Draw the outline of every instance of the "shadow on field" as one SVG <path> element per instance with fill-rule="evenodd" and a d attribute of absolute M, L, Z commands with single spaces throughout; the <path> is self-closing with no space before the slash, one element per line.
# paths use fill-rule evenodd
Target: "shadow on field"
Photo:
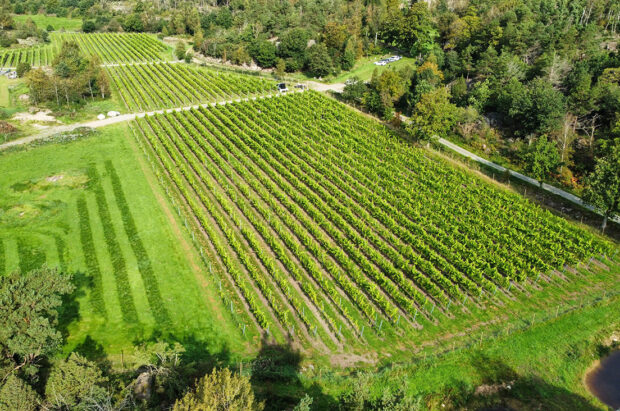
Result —
<path fill-rule="evenodd" d="M 62 297 L 62 304 L 59 308 L 58 325 L 58 329 L 66 341 L 68 334 L 68 328 L 71 323 L 80 319 L 79 310 L 79 304 L 78 299 L 85 296 L 85 290 L 91 287 L 91 281 L 83 271 L 77 271 L 72 274 L 73 278 L 72 283 L 75 287 L 73 292 Z"/>
<path fill-rule="evenodd" d="M 290 344 L 290 340 L 285 344 L 273 344 L 263 339 L 261 348 L 252 364 L 251 384 L 258 399 L 265 402 L 265 410 L 285 410 L 294 408 L 306 394 L 313 398 L 312 409 L 332 409 L 338 405 L 335 399 L 323 393 L 321 387 L 315 384 L 308 388 L 304 387 L 300 379 L 300 365 L 303 359 L 302 354 Z"/>
<path fill-rule="evenodd" d="M 493 358 L 480 354 L 471 361 L 484 384 L 476 388 L 477 392 L 464 401 L 467 409 L 487 411 L 538 410 L 542 409 L 552 411 L 576 410 L 592 411 L 600 409 L 591 404 L 586 398 L 569 391 L 564 388 L 555 386 L 533 374 L 526 375 L 520 374 L 504 363 L 501 359 Z"/>

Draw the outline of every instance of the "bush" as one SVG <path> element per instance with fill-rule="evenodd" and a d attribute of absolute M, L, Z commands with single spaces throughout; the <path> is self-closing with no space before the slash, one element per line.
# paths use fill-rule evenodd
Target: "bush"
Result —
<path fill-rule="evenodd" d="M 229 369 L 225 368 L 220 370 L 214 369 L 212 373 L 207 375 L 198 381 L 196 390 L 190 392 L 182 399 L 176 402 L 173 409 L 175 411 L 195 410 L 194 411 L 227 409 L 232 410 L 262 410 L 265 405 L 256 402 L 250 381 L 247 377 L 232 373 Z"/>
<path fill-rule="evenodd" d="M 95 31 L 96 29 L 95 23 L 93 21 L 85 20 L 82 25 L 82 31 L 85 33 L 91 33 Z"/>
<path fill-rule="evenodd" d="M 17 64 L 16 70 L 17 76 L 21 78 L 25 75 L 31 70 L 31 66 L 30 63 L 26 62 L 21 62 Z"/>

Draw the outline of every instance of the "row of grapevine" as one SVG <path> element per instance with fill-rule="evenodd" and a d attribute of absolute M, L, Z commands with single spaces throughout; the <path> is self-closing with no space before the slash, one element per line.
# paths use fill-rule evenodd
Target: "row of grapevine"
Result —
<path fill-rule="evenodd" d="M 221 72 L 179 64 L 163 63 L 155 63 L 140 65 L 126 65 L 108 68 L 109 77 L 113 80 L 116 89 L 121 96 L 129 110 L 136 111 L 144 111 L 165 108 L 181 107 L 203 103 L 250 97 L 275 90 L 275 83 L 261 78 Z"/>
<path fill-rule="evenodd" d="M 152 36 L 144 33 L 52 33 L 52 41 L 59 44 L 65 41 L 73 41 L 77 43 L 82 51 L 86 55 L 97 55 L 104 64 L 129 63 L 159 61 L 164 60 L 163 53 L 166 49 L 165 45 Z"/>
<path fill-rule="evenodd" d="M 461 170 L 455 168 L 399 141 L 388 129 L 319 94 L 307 92 L 276 98 L 266 98 L 151 116 L 136 121 L 143 135 L 200 225 L 206 240 L 214 246 L 220 263 L 243 296 L 251 313 L 264 329 L 274 323 L 285 329 L 313 331 L 321 326 L 321 338 L 335 340 L 363 334 L 366 325 L 381 331 L 382 318 L 397 325 L 401 317 L 413 324 L 420 314 L 431 316 L 436 305 L 447 311 L 452 304 L 466 304 L 468 299 L 489 299 L 498 292 L 508 293 L 512 282 L 519 282 L 612 250 L 611 245 L 510 193 L 501 191 Z M 185 66 L 158 64 L 149 72 L 137 70 L 125 76 L 127 97 L 140 95 L 135 86 L 153 76 L 174 85 Z M 168 96 L 161 90 L 146 94 L 144 102 Z M 185 90 L 175 95 L 188 99 L 193 91 Z"/>

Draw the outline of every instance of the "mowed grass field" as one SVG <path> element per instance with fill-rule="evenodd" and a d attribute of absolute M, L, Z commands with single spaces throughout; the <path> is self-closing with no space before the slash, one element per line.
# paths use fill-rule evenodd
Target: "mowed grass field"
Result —
<path fill-rule="evenodd" d="M 30 19 L 32 19 L 38 28 L 46 30 L 49 24 L 53 27 L 54 31 L 59 31 L 63 30 L 68 31 L 76 31 L 81 30 L 82 24 L 82 18 L 71 18 L 65 17 L 49 16 L 42 14 L 31 15 L 25 14 L 20 15 L 14 15 L 13 18 L 17 23 L 22 23 Z"/>
<path fill-rule="evenodd" d="M 215 354 L 222 352 L 245 353 L 247 347 L 238 324 L 223 306 L 213 286 L 206 277 L 206 272 L 180 223 L 171 210 L 141 154 L 137 152 L 126 124 L 109 127 L 85 140 L 64 144 L 51 144 L 27 150 L 0 154 L 0 274 L 16 270 L 26 271 L 47 264 L 73 274 L 78 288 L 66 304 L 61 327 L 67 334 L 67 351 L 83 343 L 101 345 L 107 354 L 117 354 L 137 343 L 161 339 L 183 342 L 187 347 L 200 346 L 202 352 Z"/>

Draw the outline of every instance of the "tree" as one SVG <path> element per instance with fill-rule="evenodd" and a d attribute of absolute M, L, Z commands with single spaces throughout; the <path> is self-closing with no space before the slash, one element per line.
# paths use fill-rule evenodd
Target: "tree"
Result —
<path fill-rule="evenodd" d="M 428 4 L 423 1 L 414 3 L 410 6 L 405 15 L 397 37 L 397 45 L 402 48 L 409 48 L 412 55 L 428 55 L 435 45 L 435 39 L 440 35 L 435 27 L 430 13 Z"/>
<path fill-rule="evenodd" d="M 44 70 L 40 69 L 35 69 L 29 71 L 26 76 L 26 83 L 30 91 L 30 96 L 31 100 L 34 104 L 38 104 L 42 102 L 46 101 L 51 97 L 53 92 L 51 86 L 49 77 Z"/>
<path fill-rule="evenodd" d="M 274 73 L 276 77 L 281 79 L 284 75 L 286 70 L 286 62 L 283 58 L 279 58 L 276 63 L 275 69 Z"/>
<path fill-rule="evenodd" d="M 124 31 L 131 32 L 141 32 L 145 29 L 141 18 L 139 14 L 135 13 L 127 16 L 122 23 L 122 27 Z"/>
<path fill-rule="evenodd" d="M 173 408 L 174 411 L 212 411 L 227 410 L 231 411 L 254 410 L 262 410 L 265 406 L 255 400 L 250 381 L 247 377 L 232 373 L 227 367 L 223 369 L 214 369 L 212 373 L 205 376 L 198 381 L 195 389 L 191 391 L 180 400 L 176 402 Z"/>
<path fill-rule="evenodd" d="M 604 233 L 609 217 L 620 214 L 620 144 L 616 144 L 608 155 L 597 160 L 594 170 L 585 180 L 586 188 L 583 195 L 584 200 L 600 210 L 604 217 L 601 229 Z"/>
<path fill-rule="evenodd" d="M 451 86 L 451 94 L 453 102 L 458 106 L 462 107 L 466 106 L 468 101 L 467 96 L 467 86 L 465 78 L 461 76 L 456 80 L 454 82 Z"/>
<path fill-rule="evenodd" d="M 508 107 L 507 112 L 519 134 L 524 135 L 535 133 L 535 134 L 551 132 L 559 128 L 565 113 L 565 108 L 564 97 L 559 91 L 555 90 L 549 82 L 541 78 L 536 78 L 528 86 L 524 87 L 517 86 L 518 82 L 510 84 L 501 91 L 502 97 Z"/>
<path fill-rule="evenodd" d="M 301 68 L 305 62 L 307 45 L 310 38 L 310 34 L 307 30 L 300 28 L 295 28 L 288 31 L 282 35 L 278 49 L 278 55 L 283 58 L 293 60 L 297 67 Z"/>
<path fill-rule="evenodd" d="M 11 373 L 0 387 L 0 411 L 36 411 L 41 401 L 41 398 L 33 388 L 20 378 Z"/>
<path fill-rule="evenodd" d="M 184 56 L 183 61 L 188 64 L 192 62 L 193 57 L 193 53 L 190 51 L 188 51 Z"/>
<path fill-rule="evenodd" d="M 442 136 L 448 133 L 457 120 L 457 107 L 449 101 L 450 96 L 448 91 L 445 87 L 440 87 L 422 95 L 415 107 L 411 117 L 411 121 L 407 127 L 408 132 L 418 140 L 423 141 L 428 141 L 436 136 Z"/>
<path fill-rule="evenodd" d="M 363 97 L 366 92 L 368 88 L 366 84 L 357 77 L 351 77 L 347 82 L 343 90 L 342 97 L 345 101 L 352 102 L 358 104 L 362 102 Z"/>
<path fill-rule="evenodd" d="M 36 370 L 35 364 L 40 357 L 54 353 L 60 346 L 62 342 L 62 337 L 59 331 L 55 328 L 58 321 L 58 309 L 62 303 L 62 296 L 72 292 L 71 276 L 48 268 L 43 268 L 26 273 L 16 272 L 0 277 L 0 363 L 5 371 L 5 375 L 0 375 L 0 381 L 6 378 L 6 374 L 19 370 L 32 375 Z"/>
<path fill-rule="evenodd" d="M 21 62 L 17 64 L 16 70 L 17 76 L 21 78 L 25 76 L 31 69 L 31 67 L 30 63 L 26 62 Z"/>
<path fill-rule="evenodd" d="M 178 41 L 175 48 L 175 54 L 178 60 L 183 60 L 186 54 L 186 49 L 185 45 L 183 41 Z"/>
<path fill-rule="evenodd" d="M 82 31 L 85 33 L 91 33 L 95 31 L 96 30 L 96 26 L 94 22 L 89 20 L 84 20 L 82 26 Z"/>
<path fill-rule="evenodd" d="M 277 49 L 275 45 L 271 42 L 266 40 L 260 40 L 255 42 L 250 49 L 250 53 L 251 55 L 261 67 L 273 67 L 276 62 L 276 55 Z"/>
<path fill-rule="evenodd" d="M 316 77 L 323 77 L 333 73 L 333 62 L 325 44 L 321 43 L 317 43 L 309 48 L 307 54 L 307 68 L 310 74 Z"/>
<path fill-rule="evenodd" d="M 539 181 L 542 188 L 544 178 L 553 172 L 557 172 L 558 167 L 561 165 L 561 159 L 556 144 L 553 142 L 548 140 L 546 135 L 542 135 L 533 143 L 525 147 L 521 155 L 521 157 L 525 167 L 525 171 L 532 175 L 535 179 Z"/>
<path fill-rule="evenodd" d="M 59 363 L 53 366 L 45 387 L 45 393 L 47 402 L 54 408 L 65 408 L 72 409 L 92 398 L 99 398 L 105 395 L 106 391 L 102 385 L 108 380 L 103 375 L 101 370 L 92 362 L 76 353 L 71 353 L 67 360 Z"/>

